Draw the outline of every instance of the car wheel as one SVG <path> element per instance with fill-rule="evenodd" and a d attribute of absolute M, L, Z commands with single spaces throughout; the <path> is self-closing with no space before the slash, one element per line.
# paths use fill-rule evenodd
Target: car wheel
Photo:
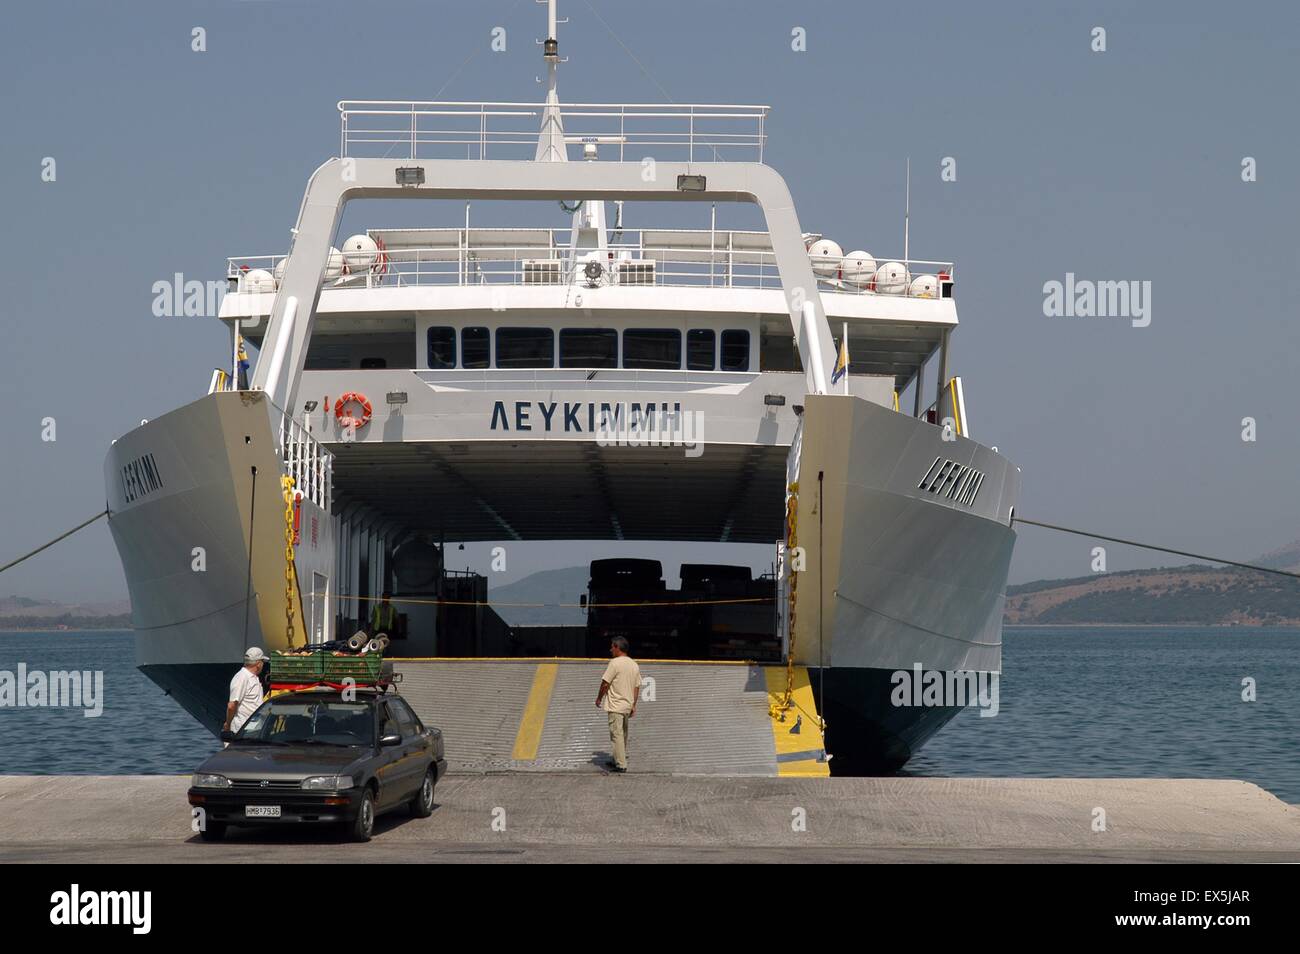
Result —
<path fill-rule="evenodd" d="M 432 813 L 434 807 L 435 769 L 431 766 L 425 776 L 420 788 L 410 804 L 410 810 L 412 815 L 417 818 L 429 817 Z"/>
<path fill-rule="evenodd" d="M 224 837 L 227 830 L 227 825 L 223 822 L 208 822 L 200 832 L 200 836 L 202 840 L 210 842 L 220 842 Z"/>
<path fill-rule="evenodd" d="M 349 827 L 349 833 L 351 840 L 359 842 L 369 841 L 373 833 L 375 817 L 375 809 L 373 793 L 368 787 L 362 795 L 355 818 Z"/>

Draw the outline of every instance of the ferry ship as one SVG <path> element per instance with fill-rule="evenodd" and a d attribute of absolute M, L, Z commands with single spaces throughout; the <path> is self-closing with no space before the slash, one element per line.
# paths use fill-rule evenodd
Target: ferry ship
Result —
<path fill-rule="evenodd" d="M 411 660 L 468 659 L 495 661 L 603 656 L 609 635 L 628 633 L 640 660 L 748 661 L 788 687 L 772 718 L 786 720 L 796 668 L 816 707 L 817 760 L 846 775 L 900 768 L 962 705 L 899 705 L 894 688 L 917 668 L 944 675 L 997 673 L 1019 469 L 971 437 L 961 380 L 947 371 L 956 316 L 954 263 L 874 255 L 803 229 L 784 179 L 763 160 L 769 117 L 767 106 L 561 103 L 554 0 L 543 45 L 548 95 L 539 103 L 341 101 L 339 152 L 311 173 L 287 253 L 228 259 L 220 318 L 231 334 L 205 395 L 116 439 L 105 462 L 110 524 L 129 585 L 140 669 L 208 728 L 220 727 L 227 683 L 248 645 L 277 651 L 351 636 L 385 590 L 401 615 L 389 654 Z M 447 547 L 477 541 L 563 541 L 679 542 L 681 588 L 668 589 L 674 568 L 649 559 L 593 562 L 585 627 L 510 627 L 494 609 L 486 575 L 448 570 Z M 340 235 L 345 204 L 377 197 L 454 213 L 455 221 Z M 747 567 L 707 566 L 689 556 L 694 542 L 770 545 L 774 572 L 754 580 Z M 569 224 L 496 227 L 501 207 L 554 216 L 557 202 Z M 718 224 L 741 205 L 758 207 L 766 228 L 741 231 Z M 670 212 L 684 227 L 650 227 L 649 210 Z M 255 345 L 257 361 L 246 380 L 240 351 Z"/>

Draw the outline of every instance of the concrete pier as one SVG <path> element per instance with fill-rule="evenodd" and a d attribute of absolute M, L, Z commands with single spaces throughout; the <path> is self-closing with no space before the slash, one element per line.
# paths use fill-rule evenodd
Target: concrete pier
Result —
<path fill-rule="evenodd" d="M 1149 779 L 731 778 L 636 774 L 608 776 L 534 773 L 451 775 L 439 783 L 433 817 L 416 821 L 403 811 L 380 818 L 371 843 L 351 846 L 326 829 L 233 829 L 224 843 L 203 843 L 191 829 L 186 776 L 0 776 L 0 862 L 327 862 L 337 860 L 460 862 L 702 861 L 1181 862 L 1300 861 L 1300 807 L 1289 805 L 1252 784 L 1238 781 Z"/>

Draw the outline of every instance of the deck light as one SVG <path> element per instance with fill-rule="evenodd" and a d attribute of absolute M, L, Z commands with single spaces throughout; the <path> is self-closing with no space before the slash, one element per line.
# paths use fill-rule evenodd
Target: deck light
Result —
<path fill-rule="evenodd" d="M 764 404 L 767 406 L 784 406 L 786 402 L 785 396 L 778 394 L 768 394 L 764 396 Z"/>
<path fill-rule="evenodd" d="M 679 191 L 703 192 L 706 191 L 706 177 L 703 175 L 677 175 L 677 187 Z"/>
<path fill-rule="evenodd" d="M 390 405 L 401 405 L 408 402 L 408 396 L 407 392 L 402 391 L 386 392 L 386 402 Z"/>
<path fill-rule="evenodd" d="M 398 167 L 396 170 L 396 181 L 398 185 L 405 186 L 423 185 L 425 182 L 425 172 L 424 167 Z"/>

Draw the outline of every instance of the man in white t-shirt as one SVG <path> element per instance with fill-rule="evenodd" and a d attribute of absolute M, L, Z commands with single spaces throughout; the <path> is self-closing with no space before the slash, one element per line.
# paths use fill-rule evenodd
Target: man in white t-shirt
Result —
<path fill-rule="evenodd" d="M 252 647 L 245 653 L 243 666 L 233 677 L 230 684 L 226 714 L 223 730 L 237 732 L 263 702 L 263 692 L 260 676 L 266 657 L 259 647 Z"/>
<path fill-rule="evenodd" d="M 634 715 L 642 683 L 639 667 L 635 661 L 630 658 L 628 641 L 624 637 L 616 636 L 611 639 L 610 648 L 611 660 L 604 673 L 595 704 L 607 712 L 613 755 L 612 771 L 621 773 L 627 770 L 628 721 Z"/>

